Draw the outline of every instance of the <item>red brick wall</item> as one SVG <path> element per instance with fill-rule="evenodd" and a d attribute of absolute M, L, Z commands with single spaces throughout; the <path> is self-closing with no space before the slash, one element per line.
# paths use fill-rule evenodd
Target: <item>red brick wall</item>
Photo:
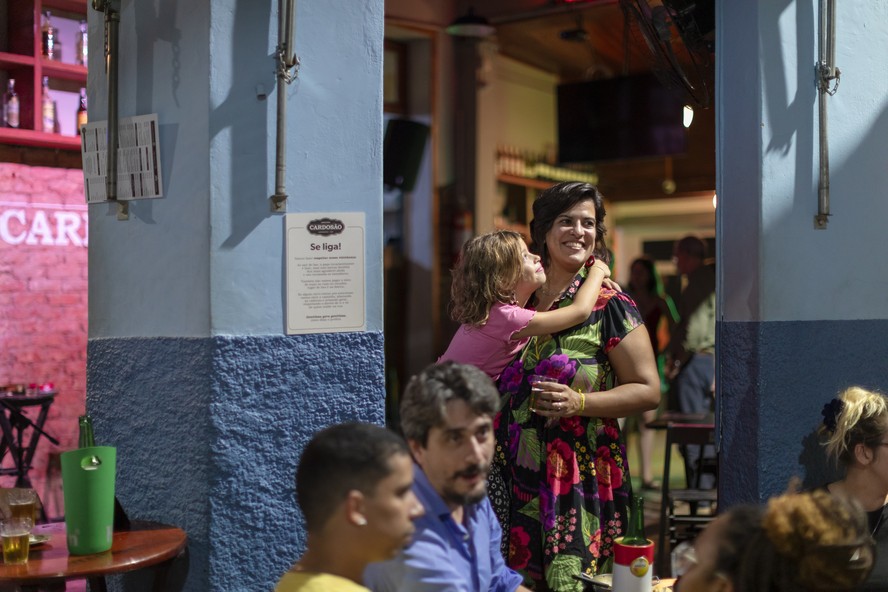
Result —
<path fill-rule="evenodd" d="M 60 441 L 59 447 L 42 438 L 39 443 L 30 476 L 50 515 L 58 516 L 62 514 L 60 477 L 47 465 L 51 455 L 77 446 L 77 417 L 84 412 L 86 387 L 87 299 L 87 208 L 84 201 L 82 171 L 75 169 L 38 167 L 0 162 L 0 386 L 10 383 L 53 383 L 58 392 L 44 429 Z M 12 477 L 0 477 L 0 485 L 12 486 Z M 8 454 L 1 466 L 11 466 Z M 37 407 L 27 413 L 35 419 Z"/>

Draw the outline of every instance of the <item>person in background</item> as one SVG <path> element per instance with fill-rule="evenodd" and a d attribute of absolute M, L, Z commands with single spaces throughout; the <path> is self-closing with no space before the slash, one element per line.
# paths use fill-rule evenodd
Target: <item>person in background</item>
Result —
<path fill-rule="evenodd" d="M 869 529 L 877 544 L 876 565 L 870 577 L 858 590 L 877 591 L 888 590 L 888 398 L 882 394 L 855 386 L 846 389 L 824 406 L 822 413 L 824 418 L 819 429 L 828 457 L 845 469 L 844 477 L 825 486 L 825 490 L 835 495 L 848 496 L 856 499 L 867 513 Z"/>
<path fill-rule="evenodd" d="M 604 279 L 610 276 L 610 268 L 602 261 L 590 262 L 589 281 L 578 291 L 573 305 L 562 309 L 538 312 L 525 306 L 530 297 L 547 279 L 539 256 L 530 253 L 521 235 L 513 231 L 501 230 L 476 237 L 464 244 L 453 277 L 451 292 L 452 318 L 461 324 L 446 351 L 437 362 L 453 361 L 475 365 L 484 371 L 494 380 L 498 379 L 502 371 L 528 341 L 530 337 L 562 331 L 586 320 L 591 313 Z"/>
<path fill-rule="evenodd" d="M 873 565 L 875 550 L 867 528 L 865 515 L 855 500 L 842 496 L 832 496 L 822 490 L 808 493 L 792 493 L 772 498 L 766 506 L 736 506 L 710 523 L 691 546 L 677 549 L 674 563 L 678 568 L 680 578 L 674 588 L 678 592 L 811 592 L 853 590 L 866 578 Z"/>
<path fill-rule="evenodd" d="M 508 563 L 538 590 L 580 591 L 585 585 L 575 577 L 581 573 L 594 575 L 607 570 L 612 560 L 612 542 L 626 530 L 631 486 L 628 465 L 618 419 L 658 407 L 660 399 L 659 379 L 649 337 L 634 303 L 627 294 L 603 287 L 590 317 L 579 325 L 554 334 L 531 338 L 518 358 L 503 371 L 498 387 L 506 399 L 497 427 L 496 471 L 504 473 L 509 496 L 491 498 L 507 516 L 509 543 Z M 535 294 L 533 304 L 539 311 L 568 307 L 588 276 L 587 259 L 606 253 L 603 197 L 595 186 L 585 183 L 569 182 L 557 184 L 542 192 L 533 205 L 532 236 L 534 250 L 540 254 L 548 278 Z M 535 406 L 530 410 L 531 375 L 545 376 L 549 380 L 535 383 Z"/>
<path fill-rule="evenodd" d="M 278 582 L 274 592 L 367 592 L 361 584 L 363 571 L 368 563 L 393 557 L 409 540 L 414 531 L 414 522 L 424 511 L 412 490 L 413 470 L 407 446 L 398 435 L 384 428 L 370 424 L 348 423 L 328 428 L 316 434 L 306 447 L 298 466 L 296 476 L 297 500 L 305 518 L 308 535 L 307 548 L 303 556 Z"/>
<path fill-rule="evenodd" d="M 492 419 L 499 405 L 498 393 L 490 378 L 476 367 L 447 361 L 428 367 L 409 381 L 401 402 L 401 425 L 416 464 L 414 490 L 426 509 L 425 515 L 416 521 L 417 530 L 410 545 L 393 560 L 369 565 L 365 573 L 365 584 L 375 592 L 389 591 L 420 592 L 442 591 L 499 592 L 528 591 L 521 585 L 522 577 L 507 567 L 500 552 L 501 530 L 486 495 L 486 482 L 494 446 Z"/>
<path fill-rule="evenodd" d="M 678 318 L 678 314 L 670 297 L 664 291 L 661 280 L 652 259 L 642 256 L 634 260 L 630 267 L 630 275 L 627 291 L 635 302 L 647 329 L 656 358 L 660 379 L 661 393 L 669 387 L 664 374 L 665 352 L 672 329 Z M 656 418 L 657 410 L 650 410 L 636 417 L 639 433 L 639 446 L 642 483 L 642 490 L 651 491 L 659 489 L 653 478 L 653 472 L 651 460 L 654 444 L 654 431 L 645 426 Z"/>
<path fill-rule="evenodd" d="M 687 284 L 681 295 L 678 311 L 680 318 L 673 331 L 669 344 L 669 358 L 667 362 L 666 375 L 671 381 L 670 398 L 672 408 L 684 413 L 710 413 L 713 407 L 716 303 L 714 266 L 707 262 L 706 244 L 696 236 L 686 236 L 675 243 L 674 258 L 678 272 L 687 277 Z M 702 447 L 693 445 L 683 450 L 688 487 L 698 487 L 697 474 L 701 456 L 714 459 L 715 454 L 713 446 Z M 699 488 L 711 488 L 715 486 L 715 475 L 707 473 L 700 477 Z"/>

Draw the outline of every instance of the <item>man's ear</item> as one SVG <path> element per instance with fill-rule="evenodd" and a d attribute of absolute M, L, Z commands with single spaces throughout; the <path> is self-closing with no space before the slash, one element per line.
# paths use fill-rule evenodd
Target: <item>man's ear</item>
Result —
<path fill-rule="evenodd" d="M 407 443 L 414 461 L 421 466 L 424 466 L 423 461 L 425 451 L 425 447 L 418 441 L 413 439 L 408 439 Z"/>
<path fill-rule="evenodd" d="M 366 509 L 366 502 L 364 494 L 357 490 L 350 490 L 346 497 L 345 506 L 346 519 L 352 524 L 356 526 L 364 526 L 367 524 Z"/>

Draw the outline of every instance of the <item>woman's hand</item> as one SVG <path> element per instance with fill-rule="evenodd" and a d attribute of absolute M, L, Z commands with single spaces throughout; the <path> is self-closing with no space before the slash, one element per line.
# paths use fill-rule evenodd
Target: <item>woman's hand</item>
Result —
<path fill-rule="evenodd" d="M 557 419 L 578 415 L 584 406 L 584 396 L 570 388 L 566 385 L 554 382 L 538 382 L 533 385 L 534 404 L 532 410 L 539 415 Z"/>

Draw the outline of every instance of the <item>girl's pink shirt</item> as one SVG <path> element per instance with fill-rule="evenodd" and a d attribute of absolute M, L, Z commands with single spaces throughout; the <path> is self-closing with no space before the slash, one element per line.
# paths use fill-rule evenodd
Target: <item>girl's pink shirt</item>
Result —
<path fill-rule="evenodd" d="M 455 333 L 447 350 L 436 362 L 439 363 L 450 360 L 460 363 L 475 365 L 496 381 L 505 368 L 528 342 L 529 338 L 515 340 L 511 337 L 517 332 L 525 328 L 537 311 L 510 304 L 496 303 L 491 309 L 488 320 L 482 327 L 463 325 Z"/>

